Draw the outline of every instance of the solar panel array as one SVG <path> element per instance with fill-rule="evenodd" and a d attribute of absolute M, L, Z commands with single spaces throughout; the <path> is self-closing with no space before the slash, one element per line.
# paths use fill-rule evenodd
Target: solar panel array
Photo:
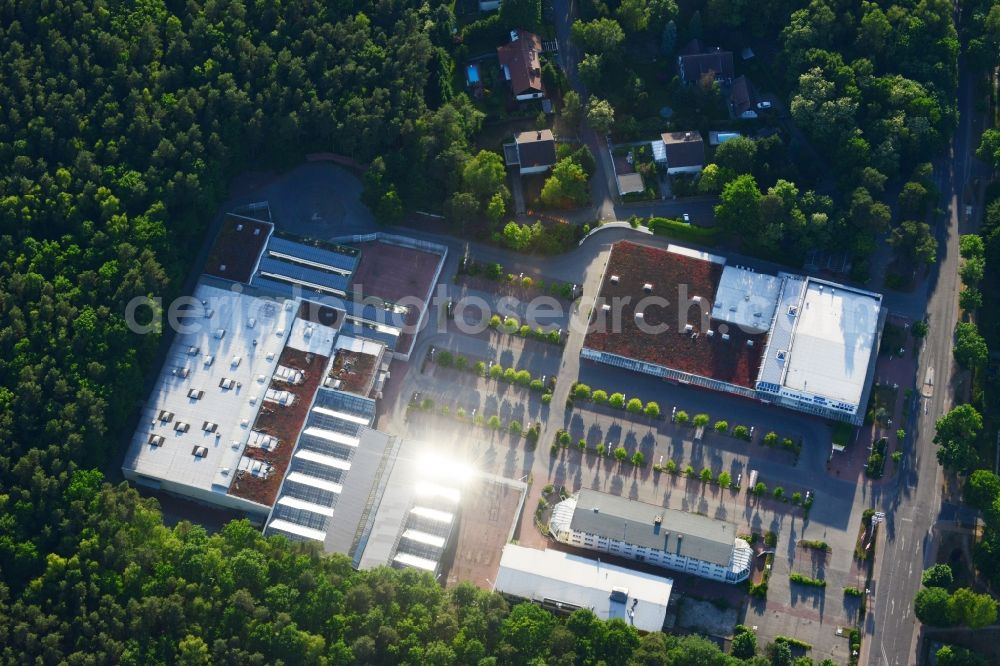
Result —
<path fill-rule="evenodd" d="M 359 444 L 362 431 L 371 425 L 375 415 L 375 400 L 325 388 L 320 388 L 299 439 L 268 524 L 267 533 L 280 533 L 294 540 L 323 540 Z"/>
<path fill-rule="evenodd" d="M 418 485 L 414 503 L 407 515 L 396 542 L 391 562 L 394 567 L 407 567 L 428 571 L 437 574 L 444 553 L 454 528 L 460 495 L 458 489 L 444 483 L 421 481 Z"/>

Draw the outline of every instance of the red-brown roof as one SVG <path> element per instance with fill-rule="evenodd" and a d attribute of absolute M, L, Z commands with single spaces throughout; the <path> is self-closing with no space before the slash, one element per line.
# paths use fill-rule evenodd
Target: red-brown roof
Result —
<path fill-rule="evenodd" d="M 227 214 L 224 220 L 210 252 L 203 272 L 209 275 L 248 284 L 273 227 L 271 223 L 259 221 Z"/>
<path fill-rule="evenodd" d="M 328 357 L 309 353 L 286 346 L 279 357 L 277 364 L 299 370 L 303 373 L 303 380 L 299 385 L 272 378 L 270 388 L 291 393 L 295 397 L 291 405 L 283 406 L 264 400 L 253 426 L 254 430 L 273 436 L 278 440 L 277 449 L 267 451 L 247 446 L 243 455 L 271 464 L 271 474 L 265 479 L 243 473 L 236 477 L 228 493 L 268 506 L 272 506 L 290 462 L 295 443 L 308 415 L 313 396 L 324 378 L 324 370 Z M 263 401 L 263 389 L 258 397 Z"/>
<path fill-rule="evenodd" d="M 766 341 L 766 334 L 748 335 L 737 328 L 711 321 L 711 309 L 724 265 L 622 240 L 613 246 L 591 323 L 592 329 L 585 338 L 584 347 L 746 387 L 753 387 Z M 658 333 L 644 332 L 636 321 L 637 308 L 648 327 L 667 326 L 665 331 Z M 689 306 L 683 315 L 678 304 Z M 692 325 L 692 331 L 685 333 L 684 325 Z M 724 331 L 730 336 L 728 340 L 721 339 Z M 647 293 L 644 287 L 647 283 L 653 288 Z M 604 312 L 603 304 L 610 306 L 610 312 Z M 714 336 L 706 335 L 709 329 L 714 329 Z M 612 276 L 618 276 L 616 285 Z"/>
<path fill-rule="evenodd" d="M 517 38 L 497 49 L 499 62 L 509 73 L 513 94 L 518 95 L 544 91 L 541 75 L 541 66 L 539 58 L 542 48 L 542 43 L 539 35 L 523 30 L 517 30 L 512 32 Z"/>

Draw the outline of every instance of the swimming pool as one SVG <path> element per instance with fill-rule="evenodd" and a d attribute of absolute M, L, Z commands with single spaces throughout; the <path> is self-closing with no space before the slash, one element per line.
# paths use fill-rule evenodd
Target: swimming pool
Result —
<path fill-rule="evenodd" d="M 469 85 L 473 85 L 478 84 L 480 80 L 478 66 L 474 64 L 467 65 L 467 78 Z"/>

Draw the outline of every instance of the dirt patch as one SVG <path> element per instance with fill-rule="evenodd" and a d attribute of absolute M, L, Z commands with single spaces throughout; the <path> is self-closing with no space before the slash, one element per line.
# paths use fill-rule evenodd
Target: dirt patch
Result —
<path fill-rule="evenodd" d="M 680 600 L 677 618 L 677 626 L 713 636 L 723 637 L 731 635 L 738 620 L 738 614 L 737 609 L 690 597 L 686 597 Z"/>

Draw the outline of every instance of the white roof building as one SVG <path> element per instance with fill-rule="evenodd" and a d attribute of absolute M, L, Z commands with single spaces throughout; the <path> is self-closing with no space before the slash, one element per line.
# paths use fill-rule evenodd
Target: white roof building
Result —
<path fill-rule="evenodd" d="M 251 434 L 251 427 L 263 402 L 281 351 L 288 338 L 297 309 L 295 301 L 262 298 L 224 288 L 212 278 L 203 278 L 186 306 L 181 309 L 184 315 L 159 377 L 142 414 L 123 464 L 123 473 L 129 480 L 224 506 L 259 513 L 267 508 L 227 493 Z"/>
<path fill-rule="evenodd" d="M 534 601 L 555 612 L 567 613 L 580 608 L 589 608 L 602 620 L 619 618 L 645 632 L 662 631 L 673 583 L 672 579 L 632 570 L 560 551 L 549 549 L 541 551 L 508 543 L 504 548 L 493 590 L 509 596 Z"/>
<path fill-rule="evenodd" d="M 769 330 L 774 315 L 781 286 L 781 279 L 773 275 L 756 272 L 749 268 L 727 265 L 723 270 L 713 304 L 712 319 L 737 326 L 747 333 L 760 333 Z"/>
<path fill-rule="evenodd" d="M 830 415 L 843 414 L 846 421 L 860 422 L 867 402 L 882 323 L 882 295 L 814 278 L 781 274 L 783 282 L 778 301 L 776 316 L 757 382 L 757 389 L 765 398 L 793 408 Z"/>

